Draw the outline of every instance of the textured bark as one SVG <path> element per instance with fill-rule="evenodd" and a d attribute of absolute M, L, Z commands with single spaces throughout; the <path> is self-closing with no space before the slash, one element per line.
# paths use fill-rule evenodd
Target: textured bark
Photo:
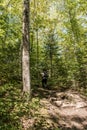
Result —
<path fill-rule="evenodd" d="M 24 0 L 23 7 L 24 7 L 23 14 L 23 42 L 22 57 L 22 72 L 23 86 L 23 92 L 27 92 L 30 93 L 30 58 L 29 51 L 30 46 L 30 42 L 29 38 L 30 40 L 29 33 L 29 22 L 30 24 L 29 19 L 29 0 Z"/>

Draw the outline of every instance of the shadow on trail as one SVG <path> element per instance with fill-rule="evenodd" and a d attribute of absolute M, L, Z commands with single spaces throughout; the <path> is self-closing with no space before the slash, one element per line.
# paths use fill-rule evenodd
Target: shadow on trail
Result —
<path fill-rule="evenodd" d="M 33 95 L 34 97 L 38 97 L 40 98 L 40 102 L 42 106 L 40 113 L 41 116 L 43 120 L 38 128 L 40 127 L 40 129 L 45 130 L 87 130 L 87 102 L 84 97 L 77 92 L 72 91 L 68 90 L 62 92 L 59 90 L 52 90 L 40 88 L 38 88 L 33 91 Z"/>
<path fill-rule="evenodd" d="M 45 88 L 37 87 L 39 88 L 35 88 L 32 93 L 33 96 L 35 97 L 39 97 L 40 99 L 44 98 L 48 98 L 47 99 L 52 96 L 54 96 L 55 98 L 56 94 L 55 96 L 56 93 L 54 92 L 56 91 L 48 88 L 43 89 Z M 59 92 L 58 90 L 57 92 Z"/>

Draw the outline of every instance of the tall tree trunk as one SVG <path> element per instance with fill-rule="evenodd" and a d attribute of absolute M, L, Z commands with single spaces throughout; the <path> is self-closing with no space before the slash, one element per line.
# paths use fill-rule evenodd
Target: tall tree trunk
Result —
<path fill-rule="evenodd" d="M 36 32 L 37 34 L 36 33 L 37 37 L 37 77 L 39 81 L 39 47 L 38 34 L 38 27 Z"/>
<path fill-rule="evenodd" d="M 23 87 L 23 92 L 28 92 L 30 95 L 30 56 L 29 52 L 30 46 L 30 42 L 29 27 L 30 22 L 29 19 L 29 15 L 30 9 L 29 11 L 30 7 L 30 1 L 28 0 L 24 0 L 23 7 L 24 5 L 23 14 L 23 42 L 22 57 L 22 73 Z"/>

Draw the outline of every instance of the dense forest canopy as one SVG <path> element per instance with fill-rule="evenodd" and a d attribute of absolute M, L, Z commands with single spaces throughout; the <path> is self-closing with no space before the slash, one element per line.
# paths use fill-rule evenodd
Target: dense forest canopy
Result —
<path fill-rule="evenodd" d="M 87 130 L 87 102 L 85 96 L 83 101 L 83 94 L 87 95 L 87 1 L 85 0 L 0 0 L 0 130 L 28 130 L 32 126 L 31 130 L 64 130 L 67 123 L 71 126 L 73 130 L 79 126 L 78 130 L 83 127 L 84 130 Z M 43 70 L 47 70 L 47 86 L 43 87 L 41 74 Z M 62 126 L 59 122 L 63 122 Z"/>
<path fill-rule="evenodd" d="M 49 73 L 49 85 L 56 84 L 54 85 L 61 86 L 70 86 L 77 87 L 79 86 L 86 87 L 87 81 L 87 26 L 87 15 L 86 17 L 87 8 L 86 10 L 87 2 L 84 0 L 49 0 L 51 1 L 45 0 L 31 0 L 30 3 L 30 56 L 31 76 L 32 84 L 40 84 L 39 79 L 40 81 L 40 73 L 44 67 L 45 68 L 48 69 Z M 21 50 L 22 28 L 22 17 L 23 13 L 22 8 L 23 8 L 23 4 L 21 0 L 15 0 L 17 1 L 11 0 L 1 0 L 0 3 L 0 84 L 6 83 L 10 81 L 21 81 Z"/>

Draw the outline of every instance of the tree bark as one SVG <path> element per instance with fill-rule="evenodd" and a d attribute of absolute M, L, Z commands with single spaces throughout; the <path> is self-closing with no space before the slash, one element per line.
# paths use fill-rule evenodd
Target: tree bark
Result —
<path fill-rule="evenodd" d="M 38 28 L 36 32 L 37 34 L 36 33 L 37 37 L 37 76 L 39 82 L 39 47 L 38 34 Z"/>
<path fill-rule="evenodd" d="M 30 5 L 30 1 L 28 0 L 24 0 L 23 7 L 24 8 L 23 11 L 23 41 L 22 56 L 22 73 L 23 87 L 23 92 L 28 92 L 30 95 L 30 87 L 31 89 L 30 82 L 30 53 L 29 55 L 30 49 L 30 40 L 29 27 L 30 23 L 29 19 L 29 15 L 30 9 L 29 11 Z"/>

